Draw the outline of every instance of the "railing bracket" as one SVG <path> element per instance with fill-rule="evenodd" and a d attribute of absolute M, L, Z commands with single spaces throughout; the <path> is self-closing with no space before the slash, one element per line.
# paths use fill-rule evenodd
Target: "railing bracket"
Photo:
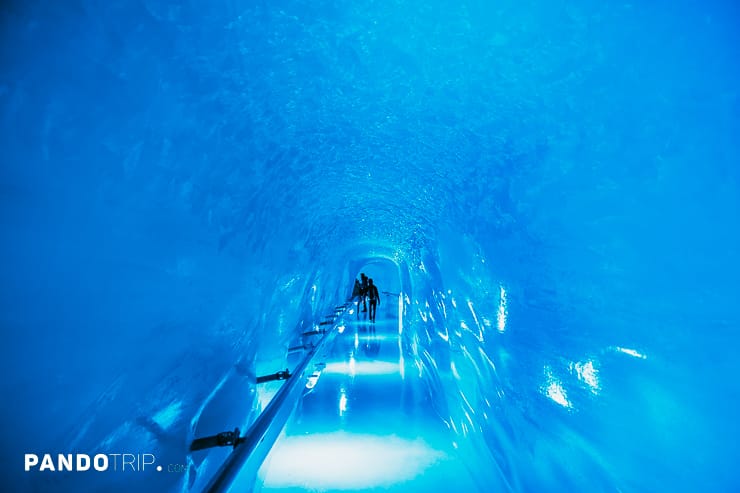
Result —
<path fill-rule="evenodd" d="M 235 449 L 239 444 L 244 442 L 246 438 L 240 437 L 240 429 L 237 427 L 234 431 L 230 431 L 219 433 L 216 435 L 195 439 L 191 442 L 190 449 L 192 451 L 202 450 L 210 448 L 227 446 L 231 446 Z"/>
<path fill-rule="evenodd" d="M 279 371 L 273 374 L 261 376 L 257 377 L 256 381 L 258 384 L 273 381 L 283 380 L 287 380 L 291 375 L 288 369 L 284 371 Z"/>

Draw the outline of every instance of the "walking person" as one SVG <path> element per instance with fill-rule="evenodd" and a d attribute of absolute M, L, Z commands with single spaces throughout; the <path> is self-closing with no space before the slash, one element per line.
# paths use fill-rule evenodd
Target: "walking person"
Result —
<path fill-rule="evenodd" d="M 366 294 L 369 299 L 369 303 L 370 307 L 369 316 L 371 322 L 375 322 L 377 307 L 380 303 L 379 293 L 377 288 L 374 284 L 372 279 L 368 279 L 368 286 Z"/>
<path fill-rule="evenodd" d="M 359 280 L 355 279 L 352 294 L 352 301 L 355 302 L 356 300 L 356 306 L 357 316 L 359 319 L 360 305 L 362 298 L 362 292 L 363 292 L 361 284 Z"/>
<path fill-rule="evenodd" d="M 357 299 L 361 296 L 361 293 L 362 289 L 359 280 L 355 279 L 354 282 L 351 298 L 353 301 Z"/>
<path fill-rule="evenodd" d="M 368 277 L 363 273 L 361 273 L 361 296 L 363 304 L 363 312 L 367 312 L 367 305 L 368 283 Z M 359 305 L 358 310 L 359 312 Z"/>

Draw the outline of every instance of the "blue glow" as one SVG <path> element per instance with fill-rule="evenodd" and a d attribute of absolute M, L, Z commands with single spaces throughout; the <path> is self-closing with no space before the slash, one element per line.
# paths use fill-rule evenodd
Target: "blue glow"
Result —
<path fill-rule="evenodd" d="M 347 410 L 347 401 L 346 392 L 341 392 L 340 396 L 339 405 L 339 415 L 342 416 Z"/>
<path fill-rule="evenodd" d="M 347 374 L 351 376 L 364 375 L 372 375 L 395 374 L 400 373 L 400 368 L 398 362 L 371 361 L 365 362 L 356 362 L 353 357 L 348 364 L 342 363 L 328 363 L 324 371 L 327 373 L 336 373 Z"/>
<path fill-rule="evenodd" d="M 328 487 L 405 491 L 740 491 L 740 357 L 740 51 L 740 8 L 735 0 L 625 2 L 484 0 L 178 2 L 167 0 L 83 2 L 0 1 L 0 293 L 2 433 L 3 490 L 12 491 L 201 492 L 232 450 L 228 447 L 190 451 L 191 440 L 249 427 L 285 384 L 269 378 L 295 366 L 336 325 L 336 337 L 302 377 L 278 448 L 368 460 L 353 444 L 365 439 L 387 473 L 356 484 L 332 469 L 284 471 L 285 477 L 319 475 Z M 160 466 L 177 465 L 180 472 L 65 474 L 22 470 L 25 453 L 126 453 L 154 453 Z M 350 294 L 360 271 L 375 279 L 381 295 L 375 323 Z M 418 468 L 384 463 L 405 453 L 394 446 L 418 452 Z M 288 466 L 275 455 L 265 469 Z M 319 446 L 312 437 L 325 438 L 339 447 Z"/>
<path fill-rule="evenodd" d="M 447 459 L 445 453 L 432 448 L 422 440 L 409 440 L 394 436 L 352 434 L 337 432 L 329 434 L 316 434 L 309 436 L 288 437 L 274 451 L 281 456 L 280 461 L 268 459 L 269 468 L 261 474 L 265 489 L 300 488 L 312 487 L 322 491 L 335 489 L 340 490 L 358 490 L 376 488 L 387 488 L 416 478 L 433 468 L 439 468 Z"/>
<path fill-rule="evenodd" d="M 642 354 L 637 351 L 633 349 L 619 347 L 615 347 L 616 351 L 632 356 L 639 359 L 646 359 L 647 357 L 646 355 Z"/>
<path fill-rule="evenodd" d="M 506 329 L 507 307 L 507 301 L 506 292 L 503 286 L 500 286 L 499 303 L 497 314 L 497 328 L 499 332 L 503 333 Z"/>
<path fill-rule="evenodd" d="M 152 419 L 164 429 L 171 427 L 180 416 L 182 411 L 182 403 L 178 401 L 172 403 L 154 415 Z"/>
<path fill-rule="evenodd" d="M 572 408 L 572 403 L 568 400 L 566 391 L 559 379 L 553 375 L 551 368 L 545 367 L 544 373 L 546 381 L 543 387 L 543 390 L 546 396 L 556 403 L 567 408 Z"/>

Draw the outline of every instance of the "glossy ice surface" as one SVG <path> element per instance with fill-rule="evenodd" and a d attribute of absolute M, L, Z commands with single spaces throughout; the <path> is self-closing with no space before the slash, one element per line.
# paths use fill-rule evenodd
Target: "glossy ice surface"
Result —
<path fill-rule="evenodd" d="M 357 319 L 348 323 L 313 391 L 299 402 L 254 487 L 266 491 L 307 487 L 324 490 L 573 492 L 740 491 L 739 268 L 740 238 L 740 14 L 737 1 L 435 0 L 24 1 L 0 1 L 0 397 L 2 491 L 190 492 L 204 489 L 231 449 L 189 452 L 190 440 L 251 425 L 282 383 L 255 384 L 256 378 L 294 367 L 300 361 L 302 337 L 349 297 L 354 278 L 365 271 L 384 293 L 374 336 Z M 25 454 L 153 454 L 163 470 L 86 472 L 23 471 Z"/>

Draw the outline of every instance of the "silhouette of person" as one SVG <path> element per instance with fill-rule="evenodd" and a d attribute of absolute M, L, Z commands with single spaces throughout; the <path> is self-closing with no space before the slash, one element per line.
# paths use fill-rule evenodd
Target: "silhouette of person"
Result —
<path fill-rule="evenodd" d="M 370 305 L 369 317 L 372 322 L 375 322 L 376 313 L 377 309 L 377 305 L 380 303 L 379 294 L 377 287 L 373 284 L 373 280 L 369 278 L 366 294 L 369 299 Z"/>
<path fill-rule="evenodd" d="M 363 273 L 361 273 L 361 289 L 362 291 L 361 296 L 363 304 L 363 312 L 367 312 L 367 305 L 368 283 L 368 277 Z M 358 310 L 359 312 L 359 305 Z"/>
<path fill-rule="evenodd" d="M 363 291 L 362 286 L 359 280 L 355 279 L 352 294 L 352 302 L 356 302 L 357 306 L 356 311 L 357 309 L 357 316 L 359 319 L 360 306 L 362 299 L 362 295 Z"/>

